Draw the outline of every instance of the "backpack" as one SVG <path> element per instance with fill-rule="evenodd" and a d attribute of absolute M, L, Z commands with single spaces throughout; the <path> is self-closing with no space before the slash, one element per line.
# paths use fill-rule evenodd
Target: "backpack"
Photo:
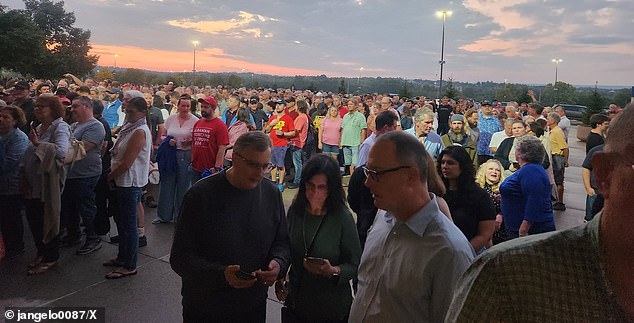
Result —
<path fill-rule="evenodd" d="M 307 135 L 304 150 L 307 151 L 315 151 L 317 147 L 318 135 L 318 133 L 313 123 L 309 118 L 308 123 Z"/>

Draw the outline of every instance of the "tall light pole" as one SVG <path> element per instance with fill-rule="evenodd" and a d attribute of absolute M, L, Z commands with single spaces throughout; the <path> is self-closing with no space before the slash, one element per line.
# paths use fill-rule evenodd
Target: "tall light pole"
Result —
<path fill-rule="evenodd" d="M 440 18 L 442 18 L 442 32 L 441 53 L 441 57 L 439 62 L 440 66 L 440 80 L 438 92 L 438 98 L 441 98 L 443 79 L 443 65 L 445 64 L 444 57 L 445 29 L 445 25 L 446 17 L 452 15 L 452 11 L 448 11 L 444 10 L 445 11 L 440 11 L 436 12 L 436 15 Z"/>
<path fill-rule="evenodd" d="M 192 40 L 193 48 L 193 60 L 192 79 L 192 86 L 193 86 L 195 81 L 196 65 L 196 48 L 199 44 L 199 41 L 195 40 L 193 42 Z"/>
<path fill-rule="evenodd" d="M 557 87 L 558 77 L 558 66 L 563 60 L 559 58 L 554 58 L 553 57 L 552 62 L 555 63 L 555 82 L 553 86 L 554 96 L 554 100 L 553 104 L 556 104 L 557 102 L 557 95 L 558 91 Z"/>

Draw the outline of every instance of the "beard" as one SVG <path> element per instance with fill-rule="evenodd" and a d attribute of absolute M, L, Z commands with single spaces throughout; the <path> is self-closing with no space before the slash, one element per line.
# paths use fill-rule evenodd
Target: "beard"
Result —
<path fill-rule="evenodd" d="M 470 128 L 472 129 L 477 128 L 478 123 L 477 122 L 475 123 L 468 122 Z"/>
<path fill-rule="evenodd" d="M 461 132 L 457 133 L 452 130 L 453 131 L 448 132 L 447 134 L 451 141 L 455 143 L 460 143 L 464 140 L 465 136 L 465 134 Z"/>
<path fill-rule="evenodd" d="M 201 113 L 200 113 L 203 118 L 206 118 L 210 116 L 211 114 L 207 111 L 201 111 Z"/>

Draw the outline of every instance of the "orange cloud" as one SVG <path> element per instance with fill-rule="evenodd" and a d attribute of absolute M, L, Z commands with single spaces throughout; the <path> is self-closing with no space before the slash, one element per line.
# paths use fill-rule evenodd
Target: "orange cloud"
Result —
<path fill-rule="evenodd" d="M 505 30 L 520 29 L 528 27 L 534 24 L 535 22 L 532 18 L 522 17 L 520 13 L 511 9 L 513 6 L 529 2 L 528 0 L 464 0 L 463 5 L 468 9 L 473 10 L 491 18 L 493 21 Z"/>
<path fill-rule="evenodd" d="M 252 23 L 257 21 L 261 22 L 272 21 L 278 21 L 277 19 L 265 17 L 260 15 L 248 13 L 249 12 L 239 11 L 239 18 L 234 18 L 226 20 L 212 20 L 192 21 L 188 19 L 184 20 L 170 20 L 166 22 L 172 26 L 187 29 L 193 29 L 201 33 L 218 34 L 226 34 L 235 35 L 246 34 L 258 38 L 262 36 L 262 32 L 260 28 L 248 28 Z"/>
<path fill-rule="evenodd" d="M 128 46 L 120 46 L 93 44 L 90 54 L 100 55 L 98 64 L 104 66 L 113 66 L 116 54 L 117 68 L 137 68 L 155 71 L 170 72 L 191 71 L 193 66 L 193 51 L 173 51 L 150 49 Z M 243 70 L 256 73 L 279 75 L 320 75 L 326 73 L 322 71 L 259 63 L 242 60 L 225 54 L 221 48 L 201 48 L 196 51 L 196 70 L 212 72 L 239 72 Z"/>

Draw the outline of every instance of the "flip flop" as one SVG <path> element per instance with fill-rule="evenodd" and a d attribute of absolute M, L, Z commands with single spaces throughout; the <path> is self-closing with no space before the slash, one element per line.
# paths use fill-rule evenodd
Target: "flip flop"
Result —
<path fill-rule="evenodd" d="M 110 259 L 102 264 L 103 266 L 110 267 L 121 267 L 123 264 L 117 261 L 117 259 Z"/>
<path fill-rule="evenodd" d="M 108 279 L 118 279 L 129 276 L 132 276 L 137 274 L 137 270 L 134 270 L 130 272 L 124 272 L 117 270 L 115 270 L 105 275 L 105 278 Z"/>

